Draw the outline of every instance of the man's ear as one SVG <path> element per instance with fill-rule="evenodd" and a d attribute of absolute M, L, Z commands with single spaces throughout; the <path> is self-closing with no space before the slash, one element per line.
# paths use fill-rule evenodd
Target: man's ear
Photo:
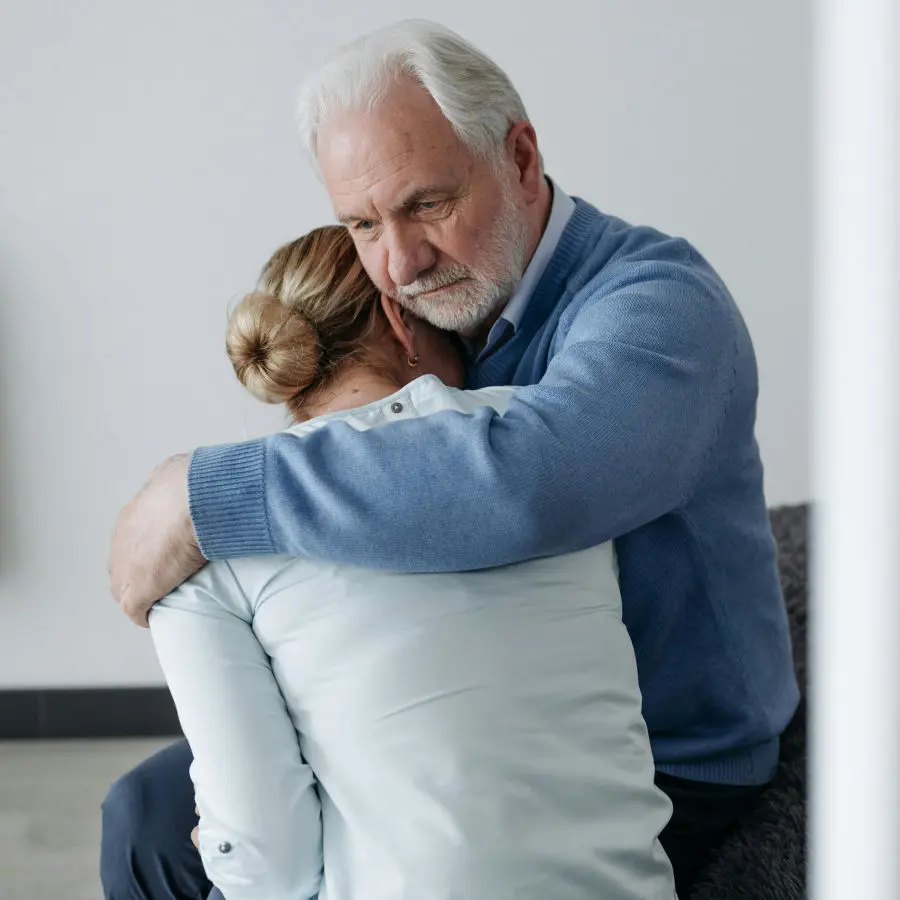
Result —
<path fill-rule="evenodd" d="M 541 162 L 535 130 L 529 122 L 517 122 L 512 125 L 507 134 L 506 141 L 506 151 L 516 167 L 518 181 L 527 198 L 533 202 L 539 195 L 543 179 Z"/>
<path fill-rule="evenodd" d="M 394 336 L 404 349 L 410 359 L 416 358 L 415 341 L 415 332 L 408 320 L 410 315 L 396 300 L 382 293 L 381 302 L 383 311 Z"/>

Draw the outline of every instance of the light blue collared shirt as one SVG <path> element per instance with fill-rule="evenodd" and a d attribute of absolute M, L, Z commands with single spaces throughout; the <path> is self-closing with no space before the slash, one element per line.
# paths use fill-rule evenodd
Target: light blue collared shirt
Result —
<path fill-rule="evenodd" d="M 516 333 L 538 282 L 557 247 L 567 224 L 575 210 L 575 201 L 557 185 L 548 178 L 552 192 L 552 201 L 550 215 L 542 237 L 529 263 L 515 292 L 504 309 L 500 317 L 491 328 L 485 345 L 476 356 L 480 357 L 494 349 L 509 333 Z"/>

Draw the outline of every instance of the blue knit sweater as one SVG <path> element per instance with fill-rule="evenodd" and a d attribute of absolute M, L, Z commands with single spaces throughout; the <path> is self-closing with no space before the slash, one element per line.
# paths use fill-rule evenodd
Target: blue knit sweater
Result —
<path fill-rule="evenodd" d="M 684 778 L 734 784 L 763 783 L 771 778 L 777 761 L 779 735 L 795 710 L 798 697 L 754 430 L 758 378 L 751 340 L 735 304 L 715 272 L 687 242 L 601 214 L 580 199 L 514 336 L 471 369 L 468 386 L 523 385 L 502 418 L 486 407 L 470 417 L 452 411 L 359 433 L 338 421 L 302 439 L 286 434 L 194 452 L 189 477 L 191 512 L 201 547 L 208 559 L 280 553 L 399 571 L 471 570 L 580 549 L 616 538 L 625 623 L 634 645 L 657 769 Z"/>

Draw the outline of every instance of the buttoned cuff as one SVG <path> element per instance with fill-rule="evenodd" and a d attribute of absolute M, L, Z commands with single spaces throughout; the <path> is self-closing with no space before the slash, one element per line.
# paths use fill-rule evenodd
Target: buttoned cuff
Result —
<path fill-rule="evenodd" d="M 228 900 L 306 900 L 317 896 L 321 883 L 322 862 L 320 853 L 316 855 L 316 865 L 307 871 L 298 868 L 296 862 L 307 855 L 302 852 L 286 852 L 292 842 L 298 843 L 312 837 L 304 835 L 292 835 L 286 840 L 272 836 L 271 847 L 224 836 L 224 829 L 214 825 L 208 825 L 201 819 L 199 833 L 200 853 L 206 875 Z M 282 872 L 279 865 L 288 860 Z"/>

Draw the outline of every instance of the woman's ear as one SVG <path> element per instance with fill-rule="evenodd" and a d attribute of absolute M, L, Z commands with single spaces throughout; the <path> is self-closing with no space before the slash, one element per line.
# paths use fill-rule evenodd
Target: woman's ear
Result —
<path fill-rule="evenodd" d="M 416 358 L 415 341 L 415 333 L 410 324 L 407 312 L 396 300 L 382 293 L 381 298 L 382 308 L 394 336 L 404 349 L 409 359 Z"/>

